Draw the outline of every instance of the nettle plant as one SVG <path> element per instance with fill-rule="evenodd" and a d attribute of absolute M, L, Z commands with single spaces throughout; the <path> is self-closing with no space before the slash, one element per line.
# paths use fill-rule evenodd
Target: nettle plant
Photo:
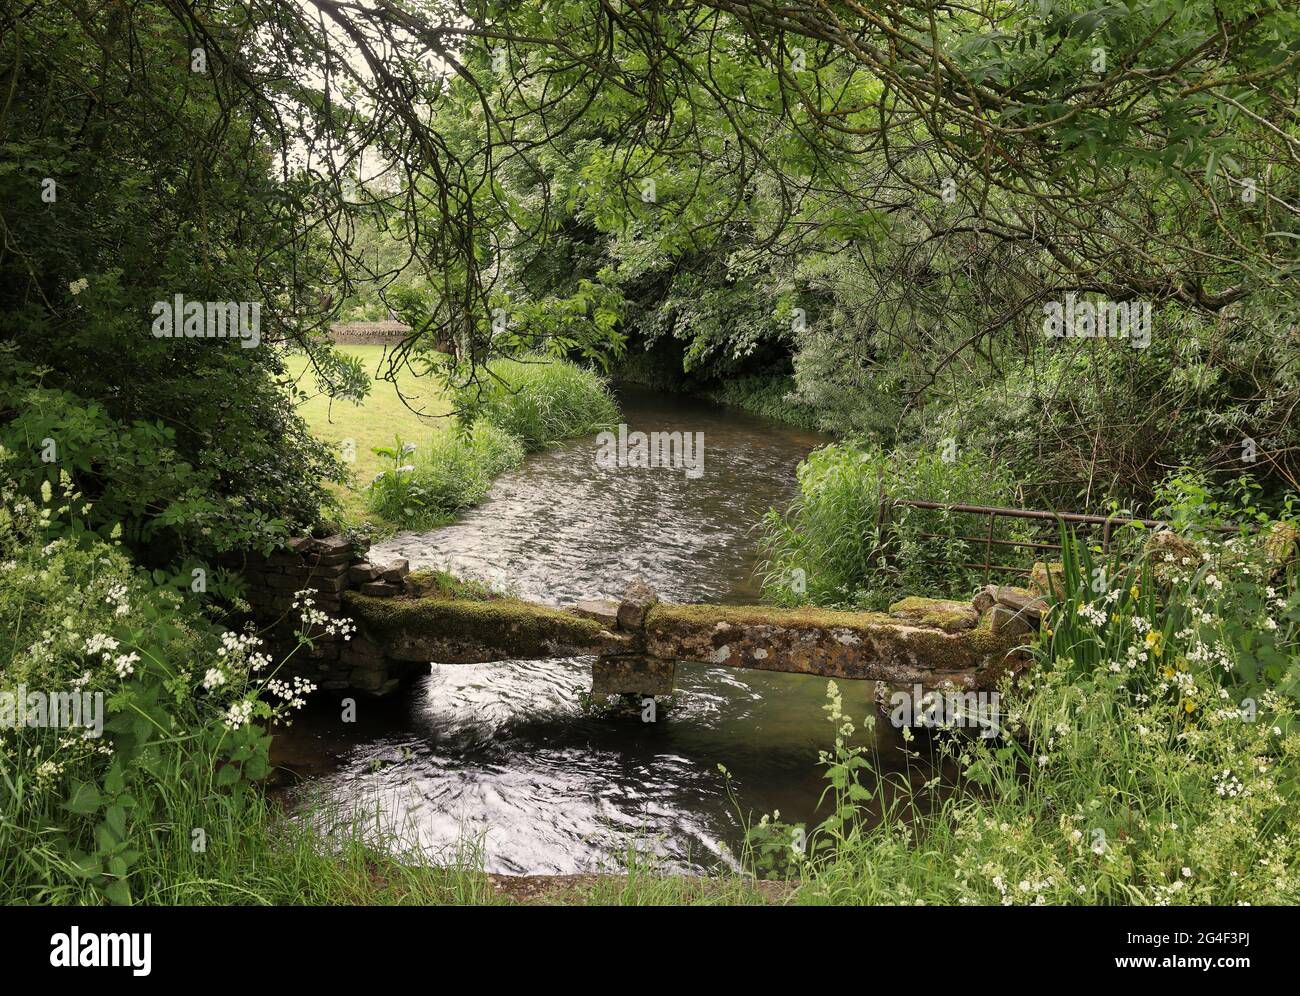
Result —
<path fill-rule="evenodd" d="M 85 514 L 85 500 L 66 476 L 57 488 L 45 484 L 37 497 L 25 496 L 11 475 L 0 472 L 0 688 L 103 695 L 103 736 L 88 736 L 86 729 L 0 725 L 0 823 L 5 828 L 0 854 L 0 879 L 10 897 L 53 902 L 131 902 L 141 894 L 140 869 L 165 863 L 167 853 L 204 850 L 207 834 L 216 834 L 246 807 L 261 804 L 258 783 L 269 774 L 270 727 L 289 720 L 315 686 L 301 678 L 279 676 L 291 658 L 323 631 L 351 637 L 353 624 L 330 619 L 313 607 L 310 592 L 298 593 L 298 646 L 278 664 L 261 651 L 255 635 L 228 632 L 213 624 L 194 600 L 131 565 L 119 541 L 69 529 L 69 518 Z"/>
<path fill-rule="evenodd" d="M 398 437 L 392 447 L 375 447 L 372 451 L 390 464 L 376 475 L 368 486 L 368 506 L 376 515 L 409 527 L 428 528 L 449 521 L 455 514 L 480 502 L 486 497 L 497 475 L 520 464 L 524 458 L 524 446 L 517 437 L 484 419 L 478 419 L 467 431 L 434 431 L 425 446 L 419 447 Z"/>

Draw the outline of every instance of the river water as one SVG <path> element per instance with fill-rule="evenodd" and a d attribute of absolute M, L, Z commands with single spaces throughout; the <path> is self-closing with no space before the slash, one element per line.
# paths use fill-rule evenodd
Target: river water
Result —
<path fill-rule="evenodd" d="M 336 703 L 319 702 L 276 739 L 276 759 L 301 777 L 291 794 L 316 796 L 373 814 L 418 842 L 431 861 L 447 860 L 471 840 L 488 871 L 537 874 L 617 870 L 630 853 L 653 858 L 660 870 L 703 873 L 732 863 L 743 839 L 743 821 L 777 809 L 787 821 L 812 821 L 825 783 L 817 754 L 830 744 L 825 678 L 678 664 L 675 703 L 653 723 L 585 713 L 581 695 L 590 689 L 591 657 L 468 665 L 438 665 L 385 700 L 360 700 L 356 723 L 342 723 Z M 695 480 L 677 468 L 598 468 L 594 438 L 577 440 L 529 457 L 524 467 L 499 479 L 487 501 L 452 525 L 426 533 L 405 533 L 371 550 L 376 564 L 404 556 L 413 568 L 432 566 L 489 581 L 524 598 L 560 605 L 582 598 L 619 597 L 633 577 L 643 578 L 665 601 L 735 603 L 757 599 L 755 524 L 769 507 L 782 506 L 794 495 L 796 463 L 827 438 L 728 408 L 626 387 L 618 392 L 629 430 L 703 432 L 705 472 Z M 858 724 L 870 710 L 871 686 L 864 682 L 840 682 L 845 705 Z"/>

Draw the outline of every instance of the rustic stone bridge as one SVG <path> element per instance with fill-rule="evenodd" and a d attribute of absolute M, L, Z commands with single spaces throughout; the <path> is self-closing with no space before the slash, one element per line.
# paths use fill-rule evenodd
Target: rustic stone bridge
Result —
<path fill-rule="evenodd" d="M 290 550 L 246 559 L 238 566 L 250 584 L 249 601 L 280 653 L 289 650 L 297 618 L 291 618 L 294 591 L 313 589 L 318 608 L 353 619 L 358 630 L 351 640 L 323 637 L 294 655 L 290 668 L 326 689 L 353 689 L 379 695 L 392 691 L 407 674 L 426 673 L 431 661 L 450 664 L 579 656 L 593 656 L 594 695 L 669 695 L 677 662 L 808 674 L 936 689 L 990 690 L 1029 661 L 1025 647 L 1047 603 L 1032 590 L 988 586 L 971 603 L 910 597 L 894 604 L 888 613 L 831 611 L 811 608 L 666 604 L 642 584 L 634 583 L 621 601 L 587 601 L 561 609 L 511 598 L 434 571 L 408 572 L 406 562 L 383 566 L 370 564 L 341 537 L 295 540 Z"/>

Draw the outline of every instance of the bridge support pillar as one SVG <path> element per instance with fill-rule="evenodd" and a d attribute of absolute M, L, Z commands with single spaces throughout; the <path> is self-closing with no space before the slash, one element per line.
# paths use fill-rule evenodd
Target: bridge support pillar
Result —
<path fill-rule="evenodd" d="M 646 697 L 664 697 L 672 695 L 676 663 L 638 654 L 599 656 L 593 664 L 593 678 L 592 693 L 593 697 L 612 695 L 632 695 Z"/>

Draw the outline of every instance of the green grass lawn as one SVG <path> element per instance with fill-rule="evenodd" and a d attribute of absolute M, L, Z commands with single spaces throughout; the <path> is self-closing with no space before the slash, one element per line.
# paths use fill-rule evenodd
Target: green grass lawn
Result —
<path fill-rule="evenodd" d="M 287 358 L 286 365 L 301 389 L 313 396 L 299 405 L 298 410 L 315 436 L 327 442 L 342 443 L 351 439 L 355 447 L 355 461 L 351 464 L 353 475 L 350 485 L 333 489 L 343 507 L 346 520 L 350 522 L 376 518 L 365 508 L 365 487 L 386 464 L 372 452 L 374 446 L 391 446 L 396 435 L 423 448 L 433 433 L 448 432 L 453 424 L 449 418 L 431 418 L 414 412 L 411 408 L 435 416 L 448 414 L 452 407 L 438 385 L 408 369 L 401 372 L 396 385 L 386 380 L 374 380 L 371 391 L 362 406 L 316 393 L 314 379 L 305 356 L 295 353 Z M 338 347 L 342 353 L 359 358 L 374 377 L 383 367 L 384 346 L 349 345 Z"/>

